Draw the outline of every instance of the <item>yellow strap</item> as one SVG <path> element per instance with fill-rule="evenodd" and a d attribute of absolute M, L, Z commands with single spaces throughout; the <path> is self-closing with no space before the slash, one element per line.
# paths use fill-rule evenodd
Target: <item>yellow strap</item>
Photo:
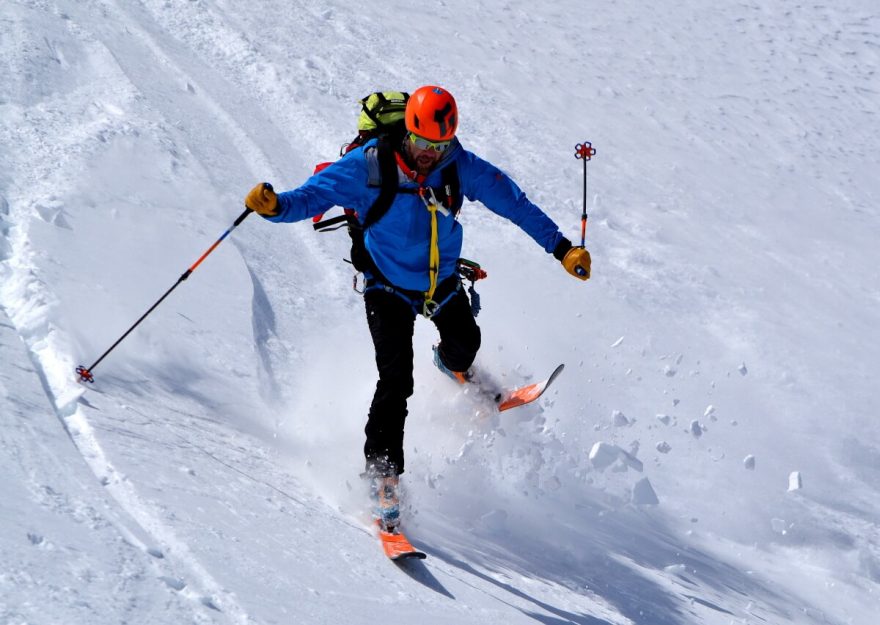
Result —
<path fill-rule="evenodd" d="M 440 258 L 440 254 L 438 240 L 437 204 L 432 201 L 426 202 L 428 210 L 431 214 L 431 236 L 429 260 L 429 269 L 430 283 L 429 290 L 425 292 L 426 301 L 432 301 L 437 285 L 437 280 L 439 272 Z"/>
<path fill-rule="evenodd" d="M 439 203 L 431 187 L 420 187 L 419 195 L 431 215 L 431 237 L 429 255 L 429 272 L 430 282 L 429 289 L 424 293 L 425 297 L 422 314 L 430 318 L 436 311 L 438 305 L 433 299 L 437 286 L 437 280 L 439 275 L 440 257 L 438 227 L 437 210 L 445 211 Z"/>

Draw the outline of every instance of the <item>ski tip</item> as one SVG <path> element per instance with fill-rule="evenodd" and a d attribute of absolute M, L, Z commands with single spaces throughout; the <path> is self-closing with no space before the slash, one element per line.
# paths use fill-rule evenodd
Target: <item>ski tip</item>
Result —
<path fill-rule="evenodd" d="M 546 380 L 527 385 L 504 393 L 497 405 L 497 411 L 502 412 L 517 407 L 531 403 L 538 399 L 542 395 L 564 368 L 564 364 L 560 364 L 556 368 Z"/>

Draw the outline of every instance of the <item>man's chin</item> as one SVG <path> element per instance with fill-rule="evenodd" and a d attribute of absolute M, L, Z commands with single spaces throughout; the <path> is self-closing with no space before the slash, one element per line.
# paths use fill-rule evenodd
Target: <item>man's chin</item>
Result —
<path fill-rule="evenodd" d="M 436 163 L 436 160 L 431 158 L 420 158 L 416 160 L 416 164 L 418 169 L 421 173 L 424 173 L 431 169 Z"/>

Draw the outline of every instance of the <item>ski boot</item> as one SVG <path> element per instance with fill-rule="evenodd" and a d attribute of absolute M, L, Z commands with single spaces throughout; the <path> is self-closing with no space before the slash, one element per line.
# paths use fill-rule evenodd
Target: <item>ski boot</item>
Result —
<path fill-rule="evenodd" d="M 395 533 L 399 532 L 400 519 L 399 478 L 396 474 L 392 476 L 376 476 L 371 478 L 370 485 L 370 493 L 373 504 L 373 516 L 379 529 L 388 533 Z"/>
<path fill-rule="evenodd" d="M 433 353 L 433 361 L 436 367 L 443 373 L 458 383 L 463 384 L 473 381 L 474 376 L 474 372 L 472 368 L 464 372 L 458 372 L 448 369 L 443 363 L 440 357 L 439 350 L 439 345 L 435 345 L 432 347 Z"/>
<path fill-rule="evenodd" d="M 399 479 L 397 474 L 386 476 L 378 475 L 372 478 L 370 482 L 374 506 L 373 514 L 378 532 L 378 536 L 385 554 L 388 558 L 394 561 L 411 558 L 420 559 L 426 558 L 426 554 L 413 547 L 401 530 L 400 525 Z"/>

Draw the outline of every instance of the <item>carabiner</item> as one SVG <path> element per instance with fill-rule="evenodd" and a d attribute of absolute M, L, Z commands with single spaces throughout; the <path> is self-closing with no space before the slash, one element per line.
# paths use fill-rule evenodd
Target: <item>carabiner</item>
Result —
<path fill-rule="evenodd" d="M 432 205 L 446 217 L 450 214 L 449 210 L 438 200 L 434 191 L 433 187 L 420 187 L 418 195 L 422 200 L 426 207 L 430 211 Z"/>
<path fill-rule="evenodd" d="M 437 311 L 440 305 L 435 301 L 431 299 L 426 298 L 423 305 L 422 313 L 427 319 L 431 319 Z"/>
<path fill-rule="evenodd" d="M 353 275 L 352 282 L 352 287 L 354 291 L 362 295 L 365 293 L 366 287 L 366 279 L 364 276 L 364 285 L 362 289 L 358 289 L 358 277 L 363 276 L 363 272 L 358 272 Z"/>

